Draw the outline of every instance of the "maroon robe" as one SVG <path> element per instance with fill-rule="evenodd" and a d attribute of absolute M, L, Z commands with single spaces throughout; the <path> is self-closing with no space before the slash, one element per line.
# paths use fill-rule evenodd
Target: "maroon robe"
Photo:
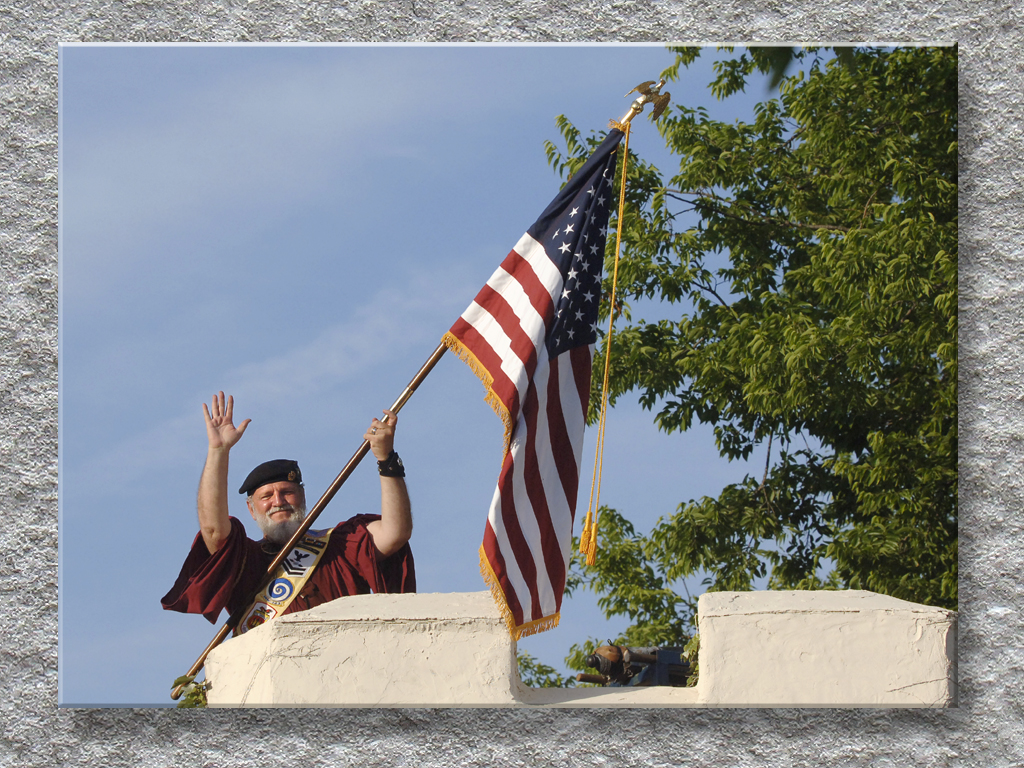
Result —
<path fill-rule="evenodd" d="M 380 515 L 359 515 L 339 524 L 334 528 L 323 556 L 300 592 L 286 609 L 283 614 L 306 610 L 339 597 L 359 594 L 415 592 L 415 577 L 412 553 L 408 544 L 387 558 L 379 560 L 372 537 L 366 528 L 367 523 L 380 519 Z M 231 530 L 227 540 L 216 553 L 210 555 L 200 533 L 196 538 L 173 587 L 161 600 L 164 609 L 188 613 L 201 613 L 213 624 L 222 609 L 227 608 L 229 615 L 238 609 L 240 601 L 251 601 L 276 553 L 264 550 L 264 543 L 247 538 L 241 521 L 230 516 Z"/>

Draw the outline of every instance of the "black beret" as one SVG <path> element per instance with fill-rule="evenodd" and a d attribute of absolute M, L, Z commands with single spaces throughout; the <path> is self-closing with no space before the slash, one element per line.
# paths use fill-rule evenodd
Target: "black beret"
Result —
<path fill-rule="evenodd" d="M 269 483 L 286 481 L 296 483 L 302 483 L 301 472 L 296 460 L 278 459 L 265 462 L 259 465 L 250 472 L 239 489 L 239 493 L 245 493 L 250 494 L 258 488 Z"/>

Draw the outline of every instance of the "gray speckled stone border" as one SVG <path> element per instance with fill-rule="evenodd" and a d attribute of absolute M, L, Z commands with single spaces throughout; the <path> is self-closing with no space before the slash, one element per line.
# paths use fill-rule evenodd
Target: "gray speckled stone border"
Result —
<path fill-rule="evenodd" d="M 5 280 L 0 308 L 2 372 L 0 490 L 14 525 L 4 527 L 0 586 L 9 603 L 0 620 L 4 664 L 0 764 L 27 766 L 244 766 L 268 762 L 310 766 L 384 764 L 447 765 L 850 766 L 1019 765 L 1024 762 L 1022 575 L 1021 475 L 1018 468 L 1022 367 L 1015 342 L 1024 323 L 1017 314 L 1024 283 L 1021 272 L 1021 38 L 1017 5 L 1007 0 L 967 3 L 739 2 L 598 2 L 466 0 L 462 2 L 274 2 L 259 4 L 230 0 L 184 4 L 150 1 L 103 3 L 13 0 L 0 13 L 2 124 L 2 267 Z M 62 41 L 200 41 L 493 40 L 515 41 L 770 40 L 886 40 L 959 41 L 961 54 L 963 258 L 961 262 L 961 433 L 964 438 L 960 642 L 961 708 L 949 711 L 883 710 L 534 711 L 454 710 L 263 711 L 57 710 L 57 44 Z"/>

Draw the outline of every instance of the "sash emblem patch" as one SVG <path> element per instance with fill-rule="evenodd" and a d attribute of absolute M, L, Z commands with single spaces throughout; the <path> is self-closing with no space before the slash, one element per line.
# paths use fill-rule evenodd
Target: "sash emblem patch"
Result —
<path fill-rule="evenodd" d="M 283 614 L 292 601 L 297 596 L 312 573 L 326 548 L 332 529 L 308 531 L 306 535 L 290 552 L 278 567 L 271 581 L 257 596 L 234 631 L 234 636 L 240 635 Z"/>

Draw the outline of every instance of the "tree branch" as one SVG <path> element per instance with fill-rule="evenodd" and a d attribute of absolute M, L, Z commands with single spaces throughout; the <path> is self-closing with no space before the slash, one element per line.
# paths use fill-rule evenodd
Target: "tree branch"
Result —
<path fill-rule="evenodd" d="M 683 197 L 683 195 L 689 195 L 700 200 L 713 209 L 722 216 L 747 223 L 764 225 L 775 224 L 796 229 L 802 229 L 836 231 L 846 233 L 850 232 L 851 228 L 838 225 L 794 222 L 787 219 L 762 215 L 757 215 L 756 220 L 729 212 L 726 208 L 732 207 L 727 200 L 718 196 L 694 191 L 674 190 L 665 189 L 666 195 L 678 201 L 688 203 L 696 208 L 697 204 L 694 200 Z"/>
<path fill-rule="evenodd" d="M 770 455 L 774 433 L 774 429 L 770 432 L 767 452 L 765 470 L 762 480 L 755 493 L 761 492 L 765 487 L 770 465 Z M 766 504 L 767 502 L 767 495 L 766 497 Z"/>

